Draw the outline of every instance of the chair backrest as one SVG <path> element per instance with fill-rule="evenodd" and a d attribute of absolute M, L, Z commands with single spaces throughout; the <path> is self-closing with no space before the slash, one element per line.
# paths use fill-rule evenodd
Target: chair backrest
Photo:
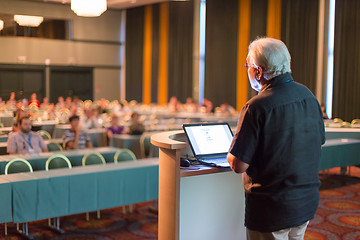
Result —
<path fill-rule="evenodd" d="M 131 161 L 136 160 L 136 156 L 135 155 L 131 150 L 127 149 L 122 149 L 120 150 L 115 153 L 114 160 L 115 163 L 123 161 Z"/>
<path fill-rule="evenodd" d="M 101 154 L 96 152 L 92 152 L 85 155 L 82 160 L 82 164 L 83 166 L 90 165 L 102 164 L 106 164 L 106 162 L 104 158 Z"/>
<path fill-rule="evenodd" d="M 60 154 L 57 154 L 53 155 L 46 161 L 45 168 L 47 172 L 50 169 L 67 168 L 72 168 L 72 166 L 70 160 L 65 156 Z"/>
<path fill-rule="evenodd" d="M 140 140 L 140 144 L 141 156 L 142 158 L 146 158 L 149 157 L 150 151 L 151 139 L 151 135 L 149 134 L 144 133 L 141 137 Z"/>
<path fill-rule="evenodd" d="M 51 135 L 45 130 L 38 130 L 37 132 L 43 139 L 44 140 L 51 140 Z"/>
<path fill-rule="evenodd" d="M 48 150 L 49 152 L 58 151 L 62 151 L 63 149 L 60 144 L 51 142 L 47 144 Z"/>
<path fill-rule="evenodd" d="M 33 172 L 32 166 L 31 165 L 27 160 L 19 158 L 16 158 L 7 163 L 5 167 L 5 175 L 9 174 L 25 172 Z"/>

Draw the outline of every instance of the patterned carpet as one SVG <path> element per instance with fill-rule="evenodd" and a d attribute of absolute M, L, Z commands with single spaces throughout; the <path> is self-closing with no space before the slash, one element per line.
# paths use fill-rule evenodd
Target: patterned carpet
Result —
<path fill-rule="evenodd" d="M 88 223 L 85 219 L 85 214 L 81 214 L 64 217 L 61 218 L 61 228 L 66 232 L 63 234 L 57 233 L 49 228 L 47 220 L 34 222 L 29 223 L 29 233 L 37 240 L 63 240 L 67 239 L 72 240 L 132 240 L 136 239 L 143 240 L 157 240 L 157 209 L 154 209 L 153 202 L 147 202 L 134 205 L 134 209 L 132 213 L 122 214 L 122 208 L 115 208 L 101 211 L 101 220 L 96 219 L 96 213 L 90 213 L 90 220 Z M 26 239 L 16 233 L 16 224 L 8 224 L 8 236 L 4 238 L 4 227 L 2 223 L 0 226 L 2 235 L 0 239 L 15 240 Z"/>
<path fill-rule="evenodd" d="M 74 215 L 61 218 L 61 228 L 65 230 L 65 234 L 60 234 L 51 230 L 47 226 L 47 221 L 41 221 L 29 223 L 29 231 L 35 239 L 43 240 L 47 239 L 62 240 L 66 239 L 75 240 L 132 240 L 136 239 L 143 240 L 153 240 L 157 239 L 157 211 L 153 206 L 153 201 L 134 205 L 134 211 L 131 213 L 122 214 L 122 208 L 117 208 L 101 211 L 102 219 L 96 220 L 95 213 L 91 213 L 91 221 L 85 222 L 85 214 Z M 336 240 L 340 239 L 347 240 L 360 240 L 360 169 L 352 166 L 351 171 L 351 175 L 340 175 L 340 168 L 333 168 L 327 175 L 320 174 L 322 185 L 320 191 L 320 204 L 315 218 L 311 221 L 306 231 L 305 240 Z M 16 226 L 13 224 L 9 224 L 9 234 L 5 239 L 4 234 L 4 224 L 0 224 L 1 239 L 13 240 L 24 239 L 16 233 Z"/>
<path fill-rule="evenodd" d="M 309 224 L 305 236 L 305 240 L 321 240 L 325 239 L 330 240 L 360 240 L 360 169 L 352 166 L 350 175 L 340 175 L 340 169 L 338 168 L 331 169 L 329 175 L 324 174 L 320 174 L 322 185 L 320 189 L 320 204 L 315 217 Z"/>

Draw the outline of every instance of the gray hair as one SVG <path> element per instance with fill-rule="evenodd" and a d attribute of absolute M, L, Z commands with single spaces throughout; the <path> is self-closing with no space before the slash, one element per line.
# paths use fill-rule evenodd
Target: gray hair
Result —
<path fill-rule="evenodd" d="M 259 38 L 252 42 L 251 42 L 248 48 L 248 56 L 253 62 L 255 64 L 263 69 L 264 78 L 268 80 L 272 78 L 291 71 L 290 63 L 291 61 L 291 57 L 289 52 L 285 44 L 281 41 L 276 39 L 270 38 Z"/>

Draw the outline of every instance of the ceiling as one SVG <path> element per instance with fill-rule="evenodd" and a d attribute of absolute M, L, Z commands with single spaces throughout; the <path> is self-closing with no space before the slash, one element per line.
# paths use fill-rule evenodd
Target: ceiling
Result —
<path fill-rule="evenodd" d="M 107 3 L 108 9 L 122 9 L 135 7 L 145 5 L 157 3 L 171 1 L 169 0 L 107 0 Z M 49 2 L 63 4 L 70 4 L 71 0 L 34 0 L 32 1 Z"/>

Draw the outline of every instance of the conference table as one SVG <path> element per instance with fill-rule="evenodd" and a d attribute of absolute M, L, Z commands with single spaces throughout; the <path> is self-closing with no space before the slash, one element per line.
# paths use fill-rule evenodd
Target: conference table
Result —
<path fill-rule="evenodd" d="M 8 134 L 1 134 L 0 137 L 0 142 L 7 142 L 8 138 Z"/>
<path fill-rule="evenodd" d="M 118 134 L 114 134 L 110 140 L 110 146 L 120 148 L 125 148 L 131 150 L 135 155 L 137 159 L 138 159 L 142 158 L 140 145 L 140 141 L 141 135 Z"/>
<path fill-rule="evenodd" d="M 12 131 L 12 126 L 10 127 L 4 127 L 0 128 L 0 133 L 5 134 L 6 134 Z"/>
<path fill-rule="evenodd" d="M 105 165 L 93 165 L 82 167 L 75 167 L 71 169 L 56 169 L 48 171 L 39 171 L 31 173 L 22 173 L 6 175 L 0 175 L 0 189 L 2 197 L 0 199 L 0 223 L 12 222 L 17 223 L 21 223 L 93 211 L 121 206 L 158 199 L 158 168 L 159 160 L 154 158 L 141 161 L 133 161 L 114 163 L 109 163 Z"/>
<path fill-rule="evenodd" d="M 54 120 L 44 120 L 42 121 L 34 121 L 32 122 L 33 130 L 37 131 L 38 130 L 43 130 L 47 131 L 50 135 L 54 135 L 53 134 L 55 127 L 58 123 L 58 121 Z"/>
<path fill-rule="evenodd" d="M 347 138 L 356 139 L 360 139 L 360 128 L 341 128 L 327 127 L 325 128 L 326 140 L 335 139 Z"/>
<path fill-rule="evenodd" d="M 12 127 L 13 123 L 14 123 L 14 119 L 13 112 L 9 112 L 7 113 L 0 113 L 0 124 L 1 122 L 4 126 L 5 127 Z"/>
<path fill-rule="evenodd" d="M 355 166 L 360 164 L 360 139 L 340 138 L 342 139 L 332 139 L 326 140 L 325 144 L 322 147 L 322 151 L 320 165 L 320 170 L 324 170 L 336 167 L 340 167 Z"/>
<path fill-rule="evenodd" d="M 22 158 L 28 160 L 32 167 L 34 171 L 45 170 L 45 163 L 49 157 L 55 154 L 60 154 L 64 155 L 69 158 L 70 162 L 71 162 L 72 166 L 82 166 L 82 160 L 83 156 L 89 153 L 96 152 L 100 153 L 104 158 L 107 163 L 114 162 L 114 156 L 117 151 L 121 149 L 117 148 L 111 147 L 102 147 L 100 148 L 86 149 L 61 151 L 47 152 L 36 154 L 26 154 L 4 155 L 0 155 L 0 174 L 4 174 L 6 164 L 13 159 L 18 158 Z"/>

